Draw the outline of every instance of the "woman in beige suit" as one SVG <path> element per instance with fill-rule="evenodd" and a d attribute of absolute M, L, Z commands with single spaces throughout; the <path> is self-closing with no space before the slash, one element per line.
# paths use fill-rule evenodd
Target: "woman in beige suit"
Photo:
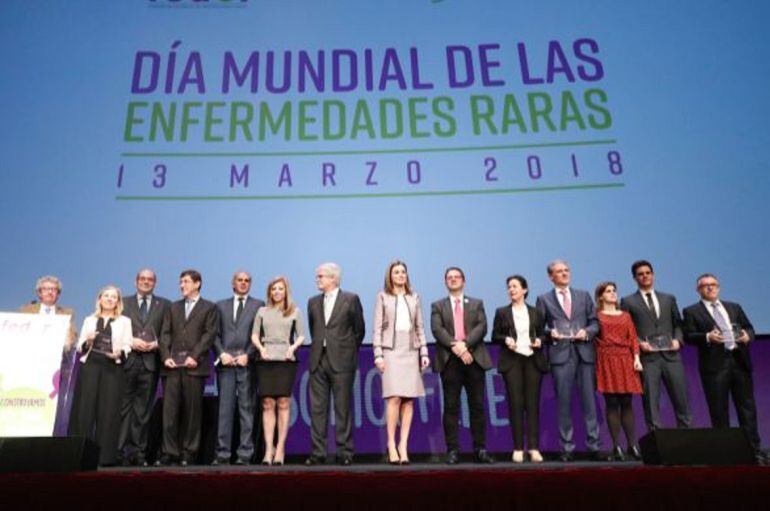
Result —
<path fill-rule="evenodd" d="M 386 402 L 386 420 L 388 459 L 389 464 L 408 464 L 408 439 L 413 413 L 413 398 L 424 396 L 425 392 L 421 372 L 430 365 L 423 325 L 423 318 L 419 296 L 413 292 L 409 281 L 406 264 L 397 260 L 390 263 L 385 274 L 384 290 L 378 293 L 375 306 L 373 343 L 375 364 L 382 375 L 382 395 Z M 395 438 L 399 418 L 401 423 L 400 438 L 397 447 Z"/>

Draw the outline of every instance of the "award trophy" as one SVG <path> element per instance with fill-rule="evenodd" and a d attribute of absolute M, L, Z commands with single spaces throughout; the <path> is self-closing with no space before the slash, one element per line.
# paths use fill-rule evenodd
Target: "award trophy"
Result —
<path fill-rule="evenodd" d="M 97 332 L 95 337 L 93 341 L 92 349 L 94 352 L 101 353 L 105 355 L 111 356 L 113 355 L 112 346 L 111 335 L 101 332 Z"/>
<path fill-rule="evenodd" d="M 653 334 L 655 335 L 646 336 L 645 341 L 649 344 L 653 351 L 668 351 L 672 349 L 672 342 L 673 340 L 670 335 L 666 334 Z"/>
<path fill-rule="evenodd" d="M 570 321 L 562 320 L 556 320 L 551 328 L 559 335 L 561 339 L 568 340 L 573 340 L 577 332 L 573 326 Z"/>
<path fill-rule="evenodd" d="M 189 355 L 189 351 L 180 351 L 172 353 L 172 359 L 178 367 L 184 367 L 185 362 Z"/>
<path fill-rule="evenodd" d="M 151 329 L 143 329 L 138 332 L 136 336 L 142 340 L 149 343 L 153 343 L 157 341 L 157 338 L 154 331 Z"/>

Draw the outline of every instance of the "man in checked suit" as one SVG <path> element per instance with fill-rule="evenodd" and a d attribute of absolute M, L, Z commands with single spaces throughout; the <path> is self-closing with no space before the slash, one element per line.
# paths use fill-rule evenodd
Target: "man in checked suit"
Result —
<path fill-rule="evenodd" d="M 158 357 L 158 341 L 160 337 L 163 318 L 170 303 L 167 299 L 153 295 L 156 284 L 156 274 L 152 269 L 144 268 L 137 273 L 135 282 L 137 293 L 124 298 L 124 315 L 131 319 L 133 334 L 132 348 L 124 365 L 125 375 L 125 391 L 121 407 L 121 426 L 118 447 L 118 452 L 124 463 L 140 466 L 146 466 L 146 452 L 148 433 L 148 425 L 152 414 L 161 363 Z"/>
<path fill-rule="evenodd" d="M 643 367 L 642 379 L 644 388 L 643 399 L 645 421 L 649 430 L 659 429 L 664 426 L 660 416 L 660 401 L 661 380 L 665 386 L 674 409 L 678 428 L 689 428 L 692 424 L 686 390 L 685 374 L 680 352 L 683 340 L 680 315 L 675 296 L 654 290 L 654 271 L 651 263 L 644 260 L 633 262 L 631 270 L 638 287 L 638 291 L 623 298 L 621 302 L 621 309 L 628 312 L 631 316 L 640 339 L 641 359 Z M 670 347 L 659 351 L 646 341 L 654 336 L 664 336 L 671 342 Z"/>
<path fill-rule="evenodd" d="M 729 412 L 729 400 L 731 395 L 740 425 L 745 431 L 759 464 L 768 464 L 768 457 L 762 449 L 758 429 L 749 344 L 755 337 L 753 326 L 739 304 L 719 300 L 720 286 L 717 277 L 706 272 L 697 279 L 697 290 L 702 299 L 683 310 L 683 327 L 685 342 L 698 346 L 699 370 L 713 428 L 726 428 L 730 427 Z"/>
<path fill-rule="evenodd" d="M 494 463 L 493 459 L 486 450 L 485 440 L 486 426 L 484 404 L 485 372 L 493 366 L 483 338 L 487 331 L 487 321 L 482 300 L 464 296 L 465 274 L 458 266 L 445 269 L 445 284 L 450 296 L 431 304 L 431 329 L 436 342 L 435 370 L 440 373 L 444 399 L 443 424 L 447 449 L 446 464 L 457 464 L 459 460 L 459 446 L 458 437 L 461 390 L 465 387 L 468 399 L 475 463 Z"/>
<path fill-rule="evenodd" d="M 311 423 L 312 451 L 305 464 L 312 465 L 323 463 L 326 457 L 329 395 L 333 394 L 336 434 L 337 462 L 345 467 L 352 464 L 353 454 L 353 435 L 351 406 L 353 385 L 358 362 L 358 351 L 365 334 L 365 325 L 360 298 L 356 295 L 339 289 L 341 270 L 336 263 L 323 263 L 316 270 L 316 284 L 321 293 L 308 301 L 308 320 L 312 341 L 309 365 L 310 375 L 309 387 L 311 404 Z"/>
<path fill-rule="evenodd" d="M 592 341 L 599 330 L 594 304 L 588 292 L 570 288 L 571 275 L 569 265 L 564 260 L 555 260 L 547 266 L 548 275 L 555 289 L 538 297 L 536 305 L 546 324 L 545 329 L 552 341 L 547 346 L 558 403 L 558 420 L 561 451 L 560 460 L 566 462 L 574 460 L 574 445 L 571 409 L 572 392 L 576 380 L 579 387 L 583 416 L 586 426 L 586 445 L 591 459 L 598 461 L 607 460 L 599 451 L 599 428 L 596 411 L 595 392 L 595 351 Z"/>
<path fill-rule="evenodd" d="M 202 411 L 202 398 L 205 380 L 210 375 L 209 352 L 217 333 L 218 319 L 216 305 L 200 297 L 202 281 L 200 273 L 195 270 L 184 270 L 180 276 L 180 289 L 183 299 L 175 302 L 168 308 L 164 317 L 159 345 L 161 359 L 164 363 L 161 372 L 164 387 L 162 456 L 155 464 L 159 466 L 171 464 L 178 460 L 183 467 L 195 462 L 200 444 Z"/>
<path fill-rule="evenodd" d="M 233 297 L 217 302 L 219 317 L 219 331 L 214 343 L 217 359 L 217 369 L 219 400 L 217 445 L 214 465 L 225 465 L 230 463 L 232 440 L 234 411 L 237 402 L 240 427 L 240 438 L 235 464 L 240 465 L 248 465 L 254 453 L 253 429 L 254 415 L 254 390 L 252 382 L 252 366 L 250 362 L 254 359 L 255 348 L 250 339 L 257 310 L 266 304 L 262 301 L 249 296 L 252 279 L 249 273 L 239 270 L 233 276 L 232 283 Z"/>

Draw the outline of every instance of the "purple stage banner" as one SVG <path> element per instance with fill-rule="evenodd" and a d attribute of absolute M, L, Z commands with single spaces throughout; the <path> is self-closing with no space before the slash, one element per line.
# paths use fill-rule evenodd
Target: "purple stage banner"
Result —
<path fill-rule="evenodd" d="M 381 375 L 374 366 L 371 346 L 365 345 L 359 351 L 359 366 L 354 385 L 353 411 L 355 451 L 359 453 L 384 453 L 386 444 L 384 402 L 381 396 Z M 412 453 L 444 453 L 445 447 L 441 417 L 443 398 L 439 374 L 429 372 L 424 375 L 426 396 L 416 400 L 409 447 Z M 487 448 L 495 453 L 512 451 L 512 437 L 508 416 L 508 404 L 503 378 L 493 369 L 486 373 L 486 388 Z M 310 429 L 309 373 L 307 367 L 308 349 L 302 349 L 298 354 L 299 364 L 298 375 L 293 392 L 289 435 L 287 441 L 287 454 L 308 454 L 311 448 Z M 770 435 L 770 341 L 763 339 L 750 345 L 754 369 L 755 397 L 759 420 L 760 435 L 764 443 Z M 540 407 L 540 448 L 545 451 L 558 451 L 557 405 L 554 387 L 550 374 L 543 377 Z M 692 347 L 684 347 L 683 355 L 694 427 L 709 427 L 710 423 L 697 365 L 697 350 Z M 77 371 L 62 370 L 62 374 L 70 380 L 69 385 L 62 382 L 62 391 L 67 393 L 59 402 L 56 435 L 65 435 L 70 402 Z M 573 423 L 577 450 L 584 450 L 585 430 L 576 389 L 573 401 Z M 471 448 L 467 402 L 463 392 L 460 437 L 461 449 L 468 452 Z M 603 397 L 597 393 L 596 398 L 603 448 L 608 449 L 611 443 L 605 421 Z M 675 423 L 672 407 L 664 389 L 661 398 L 661 412 L 666 425 L 673 427 Z M 634 397 L 637 438 L 646 433 L 640 395 Z M 329 425 L 329 452 L 334 452 L 334 415 L 330 412 Z M 216 395 L 216 380 L 212 369 L 212 375 L 207 382 L 206 395 Z M 497 345 L 488 345 L 495 363 L 499 350 Z M 737 426 L 737 420 L 731 405 L 731 422 Z M 431 345 L 431 358 L 435 348 Z"/>

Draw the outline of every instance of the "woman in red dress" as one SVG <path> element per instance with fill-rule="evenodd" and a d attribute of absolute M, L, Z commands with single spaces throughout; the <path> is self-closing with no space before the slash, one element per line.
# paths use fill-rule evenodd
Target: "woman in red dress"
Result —
<path fill-rule="evenodd" d="M 600 331 L 596 339 L 596 365 L 597 389 L 604 395 L 606 406 L 606 419 L 613 444 L 612 457 L 617 461 L 623 461 L 627 458 L 618 443 L 621 425 L 625 433 L 629 455 L 636 459 L 641 459 L 635 436 L 632 403 L 632 394 L 642 394 L 642 389 L 639 373 L 642 369 L 639 354 L 639 346 L 636 331 L 630 315 L 618 309 L 617 285 L 613 282 L 603 282 L 597 286 L 595 293 Z"/>

